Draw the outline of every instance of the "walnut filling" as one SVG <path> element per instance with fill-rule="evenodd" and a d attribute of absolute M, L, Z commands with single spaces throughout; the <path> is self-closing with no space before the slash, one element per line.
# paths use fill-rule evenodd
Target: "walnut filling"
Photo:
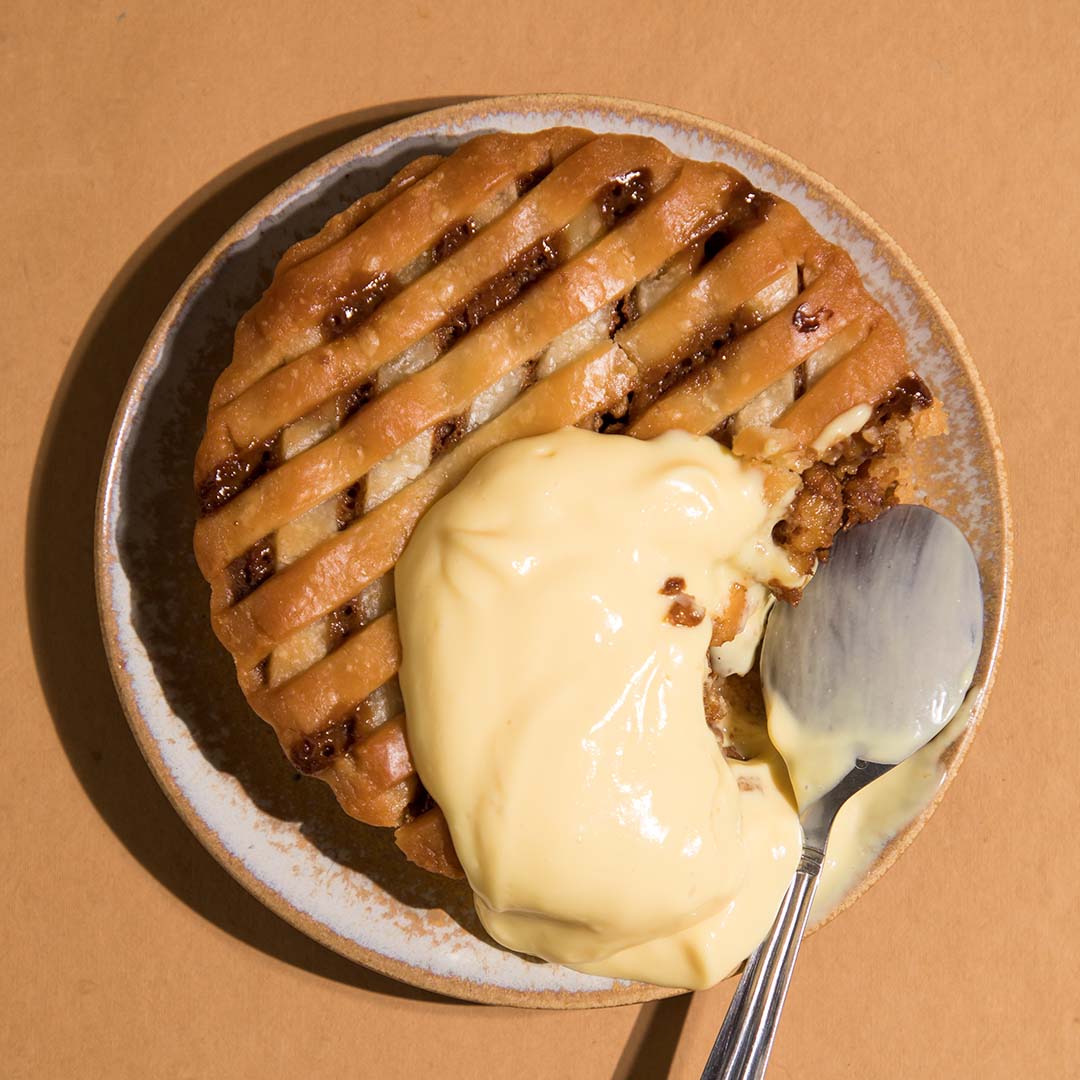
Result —
<path fill-rule="evenodd" d="M 611 409 L 597 415 L 597 422 L 593 429 L 608 434 L 622 434 L 625 430 L 625 419 L 632 400 L 632 394 L 626 396 Z"/>
<path fill-rule="evenodd" d="M 630 213 L 648 199 L 651 183 L 651 175 L 647 169 L 631 171 L 619 177 L 602 191 L 596 200 L 604 225 L 609 228 L 616 222 Z"/>
<path fill-rule="evenodd" d="M 932 404 L 932 395 L 921 378 L 913 373 L 904 378 L 887 398 L 878 404 L 864 428 L 828 451 L 823 460 L 812 465 L 803 475 L 803 484 L 787 516 L 774 528 L 773 537 L 789 554 L 793 564 L 801 573 L 810 574 L 818 560 L 825 560 L 838 531 L 873 520 L 897 501 L 897 489 L 901 479 L 899 463 L 912 436 L 910 417 Z M 797 592 L 778 588 L 778 595 L 790 602 L 797 602 Z"/>
<path fill-rule="evenodd" d="M 273 574 L 275 563 L 275 549 L 273 536 L 267 536 L 230 564 L 227 571 L 229 583 L 229 602 L 234 604 L 243 599 Z"/>
<path fill-rule="evenodd" d="M 650 403 L 673 387 L 687 381 L 690 376 L 707 362 L 716 359 L 729 344 L 761 323 L 760 317 L 750 307 L 740 307 L 725 322 L 700 329 L 685 343 L 681 351 L 684 355 L 669 366 L 657 380 L 638 394 L 635 413 L 639 413 Z M 728 417 L 723 424 L 734 423 L 734 417 Z M 730 448 L 730 440 L 726 445 Z"/>
<path fill-rule="evenodd" d="M 406 812 L 406 823 L 422 816 L 435 806 L 434 800 L 422 783 L 418 781 L 416 794 L 413 800 L 409 805 Z"/>
<path fill-rule="evenodd" d="M 530 191 L 549 175 L 552 170 L 552 164 L 549 162 L 542 166 L 526 174 L 519 176 L 516 181 L 516 190 L 519 197 L 522 197 Z"/>
<path fill-rule="evenodd" d="M 725 756 L 738 761 L 745 761 L 761 755 L 768 745 L 767 719 L 759 672 L 756 666 L 746 676 L 732 675 L 724 677 L 709 673 L 705 681 L 703 698 L 707 723 L 717 739 Z"/>
<path fill-rule="evenodd" d="M 359 596 L 333 611 L 329 617 L 329 630 L 333 648 L 351 634 L 362 628 L 367 621 L 364 614 Z"/>
<path fill-rule="evenodd" d="M 616 303 L 608 331 L 609 336 L 613 341 L 618 331 L 639 317 L 640 311 L 633 293 L 627 293 Z"/>
<path fill-rule="evenodd" d="M 339 531 L 344 529 L 360 516 L 363 507 L 365 484 L 365 480 L 361 479 L 342 492 L 339 497 L 337 515 L 337 527 Z"/>
<path fill-rule="evenodd" d="M 436 426 L 432 434 L 431 460 L 433 461 L 448 451 L 459 442 L 466 432 L 468 419 L 467 415 L 461 414 L 442 422 Z"/>
<path fill-rule="evenodd" d="M 310 775 L 328 767 L 334 759 L 347 753 L 356 740 L 356 718 L 350 714 L 338 722 L 308 736 L 303 736 L 291 750 L 290 759 L 295 768 L 301 773 Z"/>
<path fill-rule="evenodd" d="M 199 485 L 198 496 L 201 515 L 208 515 L 223 506 L 277 464 L 279 433 L 270 439 L 235 454 L 221 461 Z"/>
<path fill-rule="evenodd" d="M 352 416 L 374 396 L 375 390 L 374 380 L 368 379 L 352 389 L 345 397 L 341 409 L 342 424 Z"/>
<path fill-rule="evenodd" d="M 706 610 L 696 601 L 694 597 L 684 593 L 680 593 L 674 597 L 665 617 L 665 621 L 674 626 L 694 627 L 700 624 L 706 616 Z"/>
<path fill-rule="evenodd" d="M 677 576 L 671 576 L 666 579 L 659 591 L 660 595 L 672 597 L 672 602 L 664 616 L 664 621 L 674 626 L 691 627 L 699 625 L 705 617 L 706 611 L 693 596 L 685 592 L 686 582 L 684 578 Z"/>
<path fill-rule="evenodd" d="M 826 322 L 833 316 L 834 312 L 829 308 L 823 305 L 811 311 L 807 304 L 802 304 L 795 310 L 792 321 L 795 328 L 798 332 L 803 334 L 816 332 Z"/>
<path fill-rule="evenodd" d="M 554 267 L 558 261 L 557 241 L 549 237 L 537 242 L 513 258 L 503 272 L 494 277 L 451 313 L 446 328 L 448 335 L 444 347 L 478 326 L 487 318 L 514 300 L 529 286 Z"/>
<path fill-rule="evenodd" d="M 476 224 L 470 217 L 446 231 L 435 245 L 433 251 L 433 258 L 435 262 L 440 262 L 447 258 L 465 243 L 476 231 Z"/>
<path fill-rule="evenodd" d="M 807 364 L 804 362 L 798 365 L 794 370 L 793 398 L 796 400 L 804 394 L 807 388 L 808 381 Z"/>
<path fill-rule="evenodd" d="M 324 328 L 330 337 L 339 337 L 351 331 L 381 303 L 387 298 L 391 291 L 392 283 L 388 274 L 381 273 L 336 297 L 329 313 L 324 320 Z"/>
<path fill-rule="evenodd" d="M 777 523 L 773 531 L 773 539 L 787 551 L 794 567 L 804 574 L 811 574 L 820 552 L 826 551 L 843 522 L 843 492 L 841 482 L 828 467 L 821 463 L 815 463 L 803 475 L 803 483 L 786 518 Z"/>

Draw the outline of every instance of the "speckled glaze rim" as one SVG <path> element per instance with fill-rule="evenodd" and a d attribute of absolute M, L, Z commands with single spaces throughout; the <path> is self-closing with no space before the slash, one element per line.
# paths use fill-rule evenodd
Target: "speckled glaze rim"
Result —
<path fill-rule="evenodd" d="M 998 610 L 991 613 L 982 657 L 970 695 L 971 718 L 963 732 L 941 756 L 947 772 L 934 797 L 921 814 L 885 846 L 870 870 L 821 926 L 855 902 L 888 870 L 933 814 L 971 745 L 993 684 L 1002 645 L 1012 577 L 1012 528 L 1004 461 L 992 411 L 974 365 L 955 324 L 918 269 L 881 227 L 832 185 L 784 153 L 725 125 L 671 108 L 615 98 L 565 94 L 540 94 L 474 100 L 422 113 L 380 128 L 348 143 L 319 160 L 270 193 L 237 222 L 199 262 L 168 305 L 146 343 L 124 391 L 110 435 L 100 484 L 95 522 L 95 571 L 100 619 L 108 658 L 121 703 L 144 757 L 177 812 L 200 841 L 239 883 L 278 915 L 321 944 L 377 972 L 423 989 L 476 1002 L 532 1007 L 573 1008 L 627 1004 L 667 997 L 683 991 L 632 983 L 596 991 L 560 992 L 520 990 L 441 975 L 367 949 L 299 910 L 262 881 L 229 850 L 195 810 L 170 773 L 137 703 L 121 644 L 117 613 L 107 601 L 111 527 L 105 510 L 116 478 L 120 450 L 129 436 L 143 396 L 170 329 L 198 287 L 234 245 L 250 235 L 288 200 L 307 190 L 345 163 L 361 159 L 386 144 L 430 133 L 434 128 L 503 115 L 562 114 L 568 123 L 581 123 L 583 112 L 624 122 L 641 119 L 736 145 L 749 156 L 794 174 L 816 198 L 837 208 L 875 240 L 875 254 L 895 277 L 906 279 L 917 298 L 919 313 L 962 368 L 975 402 L 983 433 L 992 453 L 997 489 L 991 512 L 998 514 L 1000 532 Z"/>

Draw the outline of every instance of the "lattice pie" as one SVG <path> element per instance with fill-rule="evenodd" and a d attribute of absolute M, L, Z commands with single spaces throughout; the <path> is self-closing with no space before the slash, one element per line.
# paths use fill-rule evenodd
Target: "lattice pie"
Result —
<path fill-rule="evenodd" d="M 237 327 L 233 360 L 215 385 L 194 475 L 202 512 L 194 540 L 200 568 L 211 585 L 214 629 L 233 656 L 247 701 L 273 727 L 295 768 L 328 781 L 346 811 L 363 822 L 395 828 L 398 844 L 413 862 L 440 873 L 460 873 L 441 812 L 426 795 L 411 764 L 396 674 L 401 656 L 394 611 L 393 567 L 419 517 L 488 450 L 507 441 L 572 425 L 648 438 L 673 427 L 710 435 L 744 455 L 780 463 L 802 476 L 802 488 L 774 535 L 808 573 L 845 525 L 870 518 L 903 493 L 905 448 L 912 438 L 940 427 L 940 410 L 910 365 L 895 321 L 865 291 L 850 256 L 818 235 L 791 205 L 756 188 L 726 165 L 685 160 L 651 139 L 558 128 L 527 135 L 493 134 L 475 138 L 448 157 L 424 156 L 284 254 L 269 289 Z M 714 645 L 738 631 L 738 618 L 717 618 Z M 748 689 L 710 685 L 713 713 L 726 695 Z"/>

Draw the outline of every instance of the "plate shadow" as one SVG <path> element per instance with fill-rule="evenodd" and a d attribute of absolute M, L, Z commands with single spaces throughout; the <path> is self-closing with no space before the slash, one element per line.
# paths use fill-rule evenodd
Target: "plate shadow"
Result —
<path fill-rule="evenodd" d="M 34 468 L 28 517 L 25 577 L 35 662 L 55 726 L 71 767 L 99 814 L 128 851 L 178 899 L 230 935 L 288 964 L 349 986 L 415 1001 L 446 1002 L 452 1000 L 385 978 L 325 948 L 276 916 L 235 881 L 200 844 L 167 800 L 141 756 L 116 695 L 100 633 L 95 595 L 92 540 L 99 470 L 120 394 L 160 313 L 200 258 L 252 205 L 303 167 L 353 138 L 390 122 L 466 98 L 405 101 L 339 117 L 286 136 L 229 169 L 176 209 L 129 258 L 101 298 L 75 345 L 47 419 Z M 171 707 L 185 722 L 210 764 L 234 776 L 261 810 L 283 820 L 298 822 L 305 837 L 336 862 L 360 870 L 411 906 L 439 908 L 471 932 L 490 941 L 476 918 L 467 887 L 398 868 L 404 861 L 387 830 L 366 829 L 343 814 L 326 785 L 305 781 L 286 763 L 271 728 L 252 715 L 236 684 L 230 658 L 212 635 L 207 614 L 208 591 L 190 553 L 195 512 L 190 470 L 213 380 L 228 361 L 235 319 L 195 312 L 200 328 L 185 364 L 165 367 L 147 393 L 143 420 L 132 435 L 120 546 L 140 638 L 152 643 L 152 660 Z M 241 312 L 258 298 L 281 251 L 373 185 L 354 191 L 346 174 L 341 183 L 238 257 L 229 281 L 245 281 L 245 293 L 228 301 Z M 667 1075 L 692 996 L 685 995 L 643 1006 L 614 1070 L 618 1079 Z M 407 147 L 379 167 L 387 176 L 417 152 Z"/>
<path fill-rule="evenodd" d="M 170 215 L 126 262 L 95 308 L 75 346 L 47 419 L 36 459 L 29 503 L 25 573 L 31 636 L 38 674 L 67 758 L 96 810 L 131 854 L 179 899 L 225 931 L 280 960 L 342 983 L 415 1000 L 448 1000 L 368 971 L 311 940 L 269 911 L 221 868 L 178 817 L 145 765 L 117 699 L 100 634 L 95 597 L 92 541 L 98 476 L 118 399 L 146 339 L 160 314 L 189 271 L 226 230 L 262 197 L 311 162 L 353 138 L 393 121 L 465 98 L 443 98 L 400 102 L 345 115 L 298 131 L 249 156 L 205 186 Z M 205 615 L 207 592 L 196 571 L 189 541 L 194 518 L 190 467 L 213 377 L 227 361 L 233 327 L 224 321 L 215 334 L 220 348 L 175 377 L 187 382 L 179 398 L 169 386 L 151 391 L 151 422 L 140 425 L 133 451 L 133 490 L 145 492 L 124 515 L 121 544 L 142 634 L 183 644 L 181 650 L 155 649 L 154 663 L 171 702 L 212 764 L 236 776 L 262 810 L 299 823 L 306 837 L 344 865 L 357 864 L 356 833 L 364 833 L 363 872 L 373 874 L 372 846 L 383 843 L 386 860 L 401 859 L 388 833 L 357 826 L 338 809 L 329 789 L 319 783 L 296 783 L 270 728 L 254 718 L 236 687 L 228 657 L 214 639 Z M 476 921 L 465 889 L 423 889 L 407 901 L 423 907 L 425 898 L 465 924 Z M 289 235 L 270 236 L 267 243 L 289 246 L 298 230 L 312 232 L 328 214 L 322 198 L 306 220 L 294 221 Z M 267 282 L 255 275 L 250 283 L 252 303 Z M 342 205 L 362 193 L 332 192 Z M 215 700 L 208 706 L 207 687 L 213 687 Z"/>

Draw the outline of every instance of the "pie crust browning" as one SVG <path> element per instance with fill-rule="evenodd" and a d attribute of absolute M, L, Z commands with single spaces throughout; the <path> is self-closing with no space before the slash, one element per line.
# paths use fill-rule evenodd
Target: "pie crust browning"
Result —
<path fill-rule="evenodd" d="M 940 428 L 940 409 L 910 366 L 896 322 L 865 290 L 850 256 L 818 235 L 795 209 L 720 163 L 683 160 L 652 139 L 557 128 L 526 135 L 498 133 L 474 138 L 448 157 L 423 156 L 285 253 L 268 290 L 237 327 L 232 362 L 216 382 L 194 474 L 202 512 L 195 534 L 196 559 L 210 585 L 213 627 L 236 661 L 239 681 L 253 709 L 272 725 L 295 768 L 329 782 L 346 811 L 363 822 L 394 827 L 399 845 L 414 862 L 439 873 L 460 874 L 444 821 L 412 769 L 397 677 L 400 653 L 394 610 L 393 568 L 420 516 L 488 450 L 511 440 L 572 425 L 648 438 L 675 427 L 715 437 L 746 456 L 782 461 L 807 479 L 777 537 L 811 569 L 840 527 L 875 514 L 902 490 L 904 450 L 911 438 Z M 821 451 L 812 444 L 837 418 L 863 403 L 874 407 L 864 429 Z"/>

